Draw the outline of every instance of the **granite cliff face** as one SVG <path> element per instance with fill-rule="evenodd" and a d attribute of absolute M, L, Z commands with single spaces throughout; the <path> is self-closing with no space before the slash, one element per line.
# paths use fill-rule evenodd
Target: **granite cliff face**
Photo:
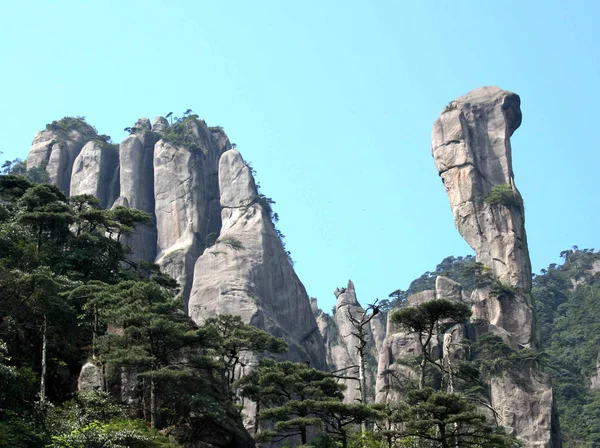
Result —
<path fill-rule="evenodd" d="M 287 341 L 290 345 L 289 356 L 291 360 L 302 362 L 308 361 L 313 367 L 326 368 L 324 348 L 305 288 L 296 275 L 272 223 L 265 204 L 261 202 L 250 170 L 237 150 L 232 149 L 224 152 L 220 159 L 218 172 L 221 210 L 221 226 L 215 244 L 205 250 L 195 263 L 193 282 L 189 303 L 189 314 L 197 322 L 218 314 L 238 314 L 247 322 Z"/>
<path fill-rule="evenodd" d="M 515 349 L 535 346 L 535 326 L 531 295 L 531 267 L 524 224 L 524 210 L 521 197 L 514 182 L 510 137 L 521 124 L 522 117 L 518 95 L 493 87 L 481 87 L 449 103 L 434 124 L 432 134 L 432 151 L 434 160 L 447 192 L 457 229 L 475 252 L 477 260 L 493 279 L 490 284 L 477 286 L 471 296 L 473 319 L 488 321 L 487 330 L 498 334 Z M 538 372 L 530 370 L 521 372 L 518 381 L 509 376 L 492 380 L 490 387 L 490 402 L 499 414 L 501 424 L 523 441 L 526 447 L 557 446 L 559 442 L 553 439 L 553 396 L 548 377 Z M 498 289 L 506 292 L 499 294 Z"/>
<path fill-rule="evenodd" d="M 105 207 L 125 206 L 141 210 L 153 216 L 151 225 L 141 226 L 124 241 L 133 248 L 132 258 L 153 261 L 179 282 L 184 300 L 191 317 L 198 323 L 215 314 L 231 313 L 242 316 L 245 321 L 286 340 L 290 346 L 289 359 L 310 363 L 317 368 L 326 368 L 325 349 L 304 287 L 296 275 L 275 229 L 266 202 L 261 205 L 252 174 L 238 151 L 234 150 L 222 129 L 207 127 L 205 122 L 192 115 L 175 125 L 158 116 L 152 124 L 145 118 L 140 119 L 120 145 L 111 145 L 82 119 L 64 119 L 53 123 L 35 136 L 27 161 L 27 168 L 44 167 L 53 182 L 69 195 L 88 194 L 97 196 Z"/>

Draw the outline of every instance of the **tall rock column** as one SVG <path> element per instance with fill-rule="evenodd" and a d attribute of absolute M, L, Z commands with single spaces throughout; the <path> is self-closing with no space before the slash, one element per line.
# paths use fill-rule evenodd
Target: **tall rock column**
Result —
<path fill-rule="evenodd" d="M 70 181 L 70 196 L 88 194 L 97 197 L 100 201 L 103 208 L 109 208 L 113 203 L 118 193 L 118 183 L 119 171 L 118 150 L 116 146 L 94 139 L 85 144 L 74 161 Z"/>
<path fill-rule="evenodd" d="M 140 210 L 153 215 L 153 225 L 138 226 L 131 235 L 124 238 L 124 243 L 132 247 L 133 257 L 150 261 L 154 261 L 156 256 L 157 234 L 156 228 L 154 190 L 154 171 L 153 166 L 154 146 L 158 138 L 152 130 L 149 119 L 143 118 L 138 120 L 132 133 L 124 139 L 119 148 L 120 180 L 120 195 L 115 204 Z"/>
<path fill-rule="evenodd" d="M 331 317 L 317 308 L 315 299 L 313 312 L 316 318 L 319 329 L 324 341 L 328 363 L 331 369 L 343 377 L 340 381 L 347 387 L 344 393 L 344 401 L 348 403 L 356 403 L 361 401 L 361 395 L 359 385 L 359 371 L 360 357 L 358 353 L 358 348 L 360 341 L 357 335 L 357 330 L 350 317 L 357 320 L 363 319 L 364 310 L 358 301 L 353 282 L 349 280 L 346 288 L 337 288 L 335 292 L 336 298 L 335 313 Z M 376 314 L 364 327 L 366 345 L 364 349 L 366 387 L 366 395 L 368 403 L 374 401 L 375 395 L 374 388 L 377 370 L 378 351 L 382 344 L 385 334 L 385 324 L 381 314 Z"/>
<path fill-rule="evenodd" d="M 524 210 L 522 200 L 514 182 L 510 138 L 522 121 L 519 95 L 494 87 L 481 87 L 449 103 L 434 124 L 432 134 L 432 153 L 449 198 L 456 226 L 463 237 L 474 250 L 488 280 L 472 292 L 473 318 L 488 321 L 488 330 L 501 336 L 514 349 L 535 346 L 535 326 L 531 295 L 531 268 L 524 225 Z M 495 407 L 502 425 L 524 442 L 527 447 L 554 447 L 560 445 L 552 436 L 557 423 L 553 421 L 553 397 L 548 377 L 540 372 L 530 369 L 490 380 L 490 403 Z"/>
<path fill-rule="evenodd" d="M 43 167 L 48 174 L 50 182 L 57 185 L 65 194 L 70 195 L 71 177 L 74 162 L 84 145 L 93 138 L 98 136 L 96 130 L 82 119 L 66 118 L 48 124 L 46 129 L 37 133 L 30 148 L 26 163 L 28 169 L 36 167 Z"/>
<path fill-rule="evenodd" d="M 449 104 L 434 123 L 432 135 L 432 152 L 438 170 L 446 189 L 454 216 L 455 225 L 468 244 L 474 249 L 477 261 L 493 274 L 497 282 L 515 290 L 509 301 L 505 296 L 497 297 L 489 290 L 478 290 L 473 296 L 474 304 L 473 313 L 475 318 L 484 319 L 515 348 L 534 346 L 534 320 L 530 294 L 531 288 L 531 267 L 524 224 L 524 211 L 520 194 L 515 186 L 512 165 L 510 137 L 521 124 L 520 100 L 518 95 L 493 87 L 484 87 L 475 90 Z"/>
<path fill-rule="evenodd" d="M 183 297 L 187 301 L 193 280 L 194 265 L 206 246 L 211 232 L 215 237 L 221 224 L 219 201 L 218 174 L 219 147 L 205 123 L 199 120 L 188 120 L 186 132 L 195 140 L 194 148 L 180 145 L 161 139 L 155 144 L 153 161 L 154 177 L 154 195 L 158 250 L 156 262 L 167 273 L 177 280 L 182 287 Z"/>
<path fill-rule="evenodd" d="M 285 340 L 291 345 L 288 356 L 290 360 L 302 362 L 309 361 L 312 367 L 326 368 L 323 342 L 314 317 L 306 290 L 296 275 L 271 221 L 268 212 L 260 202 L 251 172 L 238 151 L 232 148 L 222 154 L 219 164 L 219 182 L 222 225 L 215 244 L 207 248 L 195 264 L 194 279 L 189 302 L 189 315 L 198 323 L 218 314 L 235 314 L 241 316 L 244 321 Z"/>

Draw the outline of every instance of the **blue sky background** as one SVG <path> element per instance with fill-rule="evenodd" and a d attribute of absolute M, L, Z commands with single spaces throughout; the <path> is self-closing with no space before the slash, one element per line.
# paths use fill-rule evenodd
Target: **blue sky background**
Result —
<path fill-rule="evenodd" d="M 434 267 L 446 256 L 473 253 L 454 228 L 450 207 L 430 154 L 430 134 L 433 121 L 449 101 L 481 85 L 495 85 L 518 93 L 522 98 L 523 123 L 512 139 L 515 180 L 525 200 L 530 251 L 535 271 L 559 260 L 558 253 L 574 245 L 598 248 L 600 151 L 596 132 L 599 126 L 595 104 L 600 104 L 600 2 L 566 1 L 332 1 L 88 1 L 41 1 L 3 2 L 0 8 L 0 143 L 1 159 L 24 158 L 35 132 L 54 119 L 81 114 L 102 133 L 111 135 L 117 143 L 125 137 L 123 129 L 141 118 L 192 109 L 211 125 L 221 125 L 256 170 L 264 193 L 276 199 L 281 227 L 307 290 L 328 311 L 334 303 L 333 290 L 353 278 L 361 302 L 384 296 Z"/>

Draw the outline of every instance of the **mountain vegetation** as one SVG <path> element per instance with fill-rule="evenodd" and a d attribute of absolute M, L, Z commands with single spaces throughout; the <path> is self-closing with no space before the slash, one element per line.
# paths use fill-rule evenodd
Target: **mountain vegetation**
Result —
<path fill-rule="evenodd" d="M 600 346 L 600 254 L 592 249 L 580 250 L 576 247 L 562 252 L 563 264 L 551 264 L 538 275 L 533 277 L 533 291 L 537 312 L 539 334 L 542 346 L 547 354 L 561 425 L 565 446 L 578 446 L 587 447 L 600 446 L 600 381 L 598 366 L 598 358 Z"/>
<path fill-rule="evenodd" d="M 241 426 L 240 410 L 230 389 L 220 385 L 231 385 L 236 351 L 280 351 L 286 347 L 282 341 L 240 321 L 237 317 L 222 316 L 199 327 L 184 314 L 176 283 L 149 263 L 134 263 L 127 258 L 128 250 L 120 242 L 120 238 L 151 219 L 145 213 L 121 207 L 103 211 L 96 198 L 89 196 L 66 197 L 55 185 L 30 183 L 24 176 L 10 175 L 0 176 L 0 429 L 0 447 L 177 446 L 224 428 L 242 441 L 247 437 Z M 91 363 L 100 379 L 100 391 L 76 392 L 74 382 L 85 362 Z M 223 322 L 231 329 L 223 332 Z"/>

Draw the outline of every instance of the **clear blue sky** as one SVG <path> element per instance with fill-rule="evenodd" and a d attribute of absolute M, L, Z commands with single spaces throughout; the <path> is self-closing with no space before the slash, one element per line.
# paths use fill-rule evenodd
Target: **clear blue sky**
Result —
<path fill-rule="evenodd" d="M 248 161 L 252 161 L 265 194 L 273 197 L 299 274 L 310 295 L 318 297 L 322 308 L 329 310 L 334 302 L 333 290 L 353 278 L 361 302 L 384 297 L 395 288 L 406 288 L 411 280 L 434 267 L 445 256 L 472 253 L 454 227 L 447 198 L 430 154 L 430 132 L 433 121 L 449 101 L 481 85 L 495 85 L 521 94 L 524 120 L 513 138 L 515 180 L 524 197 L 531 255 L 535 271 L 558 259 L 559 252 L 574 245 L 597 248 L 600 211 L 598 198 L 600 161 L 597 135 L 598 119 L 595 104 L 600 104 L 600 2 L 564 1 L 274 1 L 44 1 L 4 2 L 0 10 L 0 57 L 2 61 L 0 109 L 0 150 L 4 158 L 25 157 L 34 133 L 55 118 L 80 115 L 118 142 L 125 137 L 123 130 L 140 118 L 193 109 L 211 125 L 222 125 Z"/>

